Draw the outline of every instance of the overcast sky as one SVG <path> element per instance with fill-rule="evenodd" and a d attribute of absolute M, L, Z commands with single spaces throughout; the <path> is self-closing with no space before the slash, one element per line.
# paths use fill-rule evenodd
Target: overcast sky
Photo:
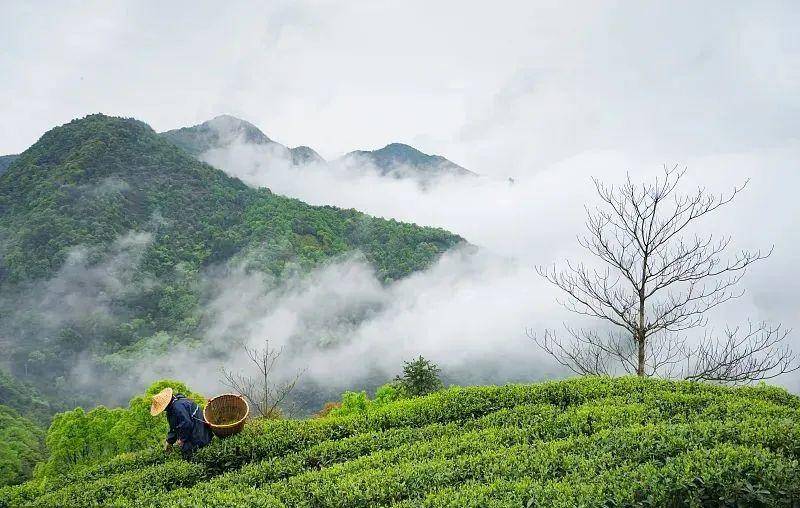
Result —
<path fill-rule="evenodd" d="M 800 131 L 800 5 L 796 2 L 640 2 L 520 2 L 336 1 L 201 2 L 20 2 L 0 0 L 0 70 L 0 112 L 0 153 L 22 152 L 49 128 L 93 112 L 136 117 L 161 130 L 194 124 L 226 112 L 254 122 L 271 137 L 290 146 L 308 144 L 327 157 L 401 141 L 449 158 L 480 173 L 519 176 L 588 150 L 622 149 L 669 161 L 703 154 L 773 147 L 795 139 Z"/>
<path fill-rule="evenodd" d="M 582 228 L 584 204 L 592 204 L 591 176 L 618 182 L 628 170 L 637 181 L 653 177 L 664 163 L 689 166 L 685 191 L 699 184 L 721 193 L 750 178 L 748 189 L 731 208 L 703 225 L 710 232 L 733 235 L 735 248 L 776 248 L 772 257 L 752 270 L 744 283 L 748 295 L 727 309 L 716 324 L 765 319 L 796 328 L 790 342 L 800 350 L 800 208 L 796 196 L 800 183 L 800 2 L 678 2 L 469 2 L 461 1 L 277 2 L 0 2 L 0 153 L 20 153 L 48 129 L 93 112 L 136 117 L 160 131 L 199 123 L 225 112 L 252 122 L 272 138 L 289 146 L 310 145 L 328 159 L 355 149 L 375 149 L 391 142 L 405 142 L 493 178 L 424 192 L 407 182 L 368 179 L 345 181 L 328 172 L 306 173 L 303 177 L 273 169 L 254 173 L 250 151 L 219 154 L 218 166 L 253 183 L 312 202 L 355 207 L 376 215 L 445 227 L 496 254 L 519 262 L 513 270 L 490 263 L 468 271 L 445 263 L 380 297 L 402 303 L 390 322 L 380 322 L 391 345 L 418 322 L 422 339 L 409 346 L 409 354 L 448 338 L 456 351 L 464 351 L 465 336 L 473 336 L 477 355 L 484 355 L 488 337 L 524 342 L 523 328 L 562 318 L 551 309 L 554 297 L 530 267 L 576 255 L 575 236 Z M 370 281 L 346 294 L 372 294 Z M 800 374 L 782 382 L 800 392 Z M 513 189 L 504 183 L 508 175 L 518 180 Z"/>

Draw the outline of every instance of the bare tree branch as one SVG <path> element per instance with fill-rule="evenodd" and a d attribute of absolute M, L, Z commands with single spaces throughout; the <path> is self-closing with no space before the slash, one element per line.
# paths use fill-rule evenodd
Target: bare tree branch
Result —
<path fill-rule="evenodd" d="M 684 333 L 707 325 L 708 311 L 744 294 L 735 288 L 751 264 L 771 256 L 772 251 L 740 251 L 727 259 L 723 258 L 731 242 L 729 237 L 686 235 L 697 221 L 727 205 L 747 186 L 747 181 L 726 195 L 709 194 L 702 188 L 691 194 L 678 194 L 677 189 L 686 169 L 665 166 L 663 176 L 650 183 L 635 185 L 628 176 L 622 186 L 608 186 L 593 178 L 593 182 L 602 205 L 594 210 L 587 208 L 587 235 L 578 239 L 580 245 L 606 266 L 602 270 L 567 261 L 565 269 L 536 267 L 539 274 L 566 294 L 567 298 L 559 303 L 571 312 L 601 320 L 617 330 L 603 337 L 594 332 L 566 327 L 566 338 L 549 329 L 540 337 L 528 331 L 530 337 L 561 364 L 579 374 L 611 374 L 618 371 L 633 372 L 640 376 L 657 375 L 736 383 L 766 379 L 797 369 L 797 357 L 787 348 L 780 346 L 789 331 L 766 325 L 751 325 L 747 333 L 735 329 L 726 331 L 726 339 L 718 341 L 706 335 L 698 346 L 690 346 Z"/>
<path fill-rule="evenodd" d="M 756 324 L 750 323 L 746 331 L 736 328 L 725 330 L 725 339 L 721 341 L 713 340 L 706 337 L 691 353 L 694 358 L 686 374 L 687 379 L 731 382 L 735 384 L 774 378 L 779 375 L 797 370 L 800 366 L 797 362 L 797 357 L 783 342 L 790 330 L 784 329 L 779 325 L 772 327 L 763 322 Z"/>
<path fill-rule="evenodd" d="M 275 368 L 283 352 L 283 348 L 276 349 L 271 347 L 267 338 L 262 349 L 247 346 L 244 342 L 241 346 L 247 357 L 256 368 L 257 376 L 253 377 L 226 370 L 223 366 L 220 370 L 222 375 L 221 382 L 247 399 L 249 403 L 260 417 L 269 418 L 275 418 L 281 414 L 280 407 L 295 387 L 305 370 L 298 371 L 290 380 L 277 382 L 273 380 Z"/>

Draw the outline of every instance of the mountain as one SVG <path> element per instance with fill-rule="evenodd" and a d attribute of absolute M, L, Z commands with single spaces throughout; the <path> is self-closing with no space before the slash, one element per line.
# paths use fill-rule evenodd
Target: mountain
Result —
<path fill-rule="evenodd" d="M 309 147 L 305 146 L 298 146 L 290 149 L 291 159 L 293 164 L 299 166 L 310 163 L 325 163 L 326 161 L 315 151 Z"/>
<path fill-rule="evenodd" d="M 281 164 L 287 162 L 294 167 L 301 167 L 309 163 L 325 164 L 326 162 L 316 151 L 306 146 L 289 148 L 269 138 L 253 124 L 229 115 L 222 115 L 198 125 L 162 132 L 161 136 L 202 160 L 206 160 L 211 151 L 223 150 L 242 145 L 256 146 L 262 149 L 265 162 Z M 438 155 L 428 155 L 408 145 L 397 143 L 392 143 L 378 150 L 350 152 L 332 163 L 345 168 L 374 170 L 381 175 L 396 178 L 411 178 L 424 182 L 443 176 L 476 176 L 478 175 Z"/>
<path fill-rule="evenodd" d="M 439 155 L 428 155 L 408 145 L 397 143 L 392 143 L 378 150 L 370 151 L 356 151 L 348 153 L 340 159 L 346 165 L 367 163 L 375 168 L 383 175 L 388 175 L 396 178 L 413 177 L 425 179 L 442 176 L 476 176 L 478 175 L 458 165 Z"/>
<path fill-rule="evenodd" d="M 170 141 L 196 157 L 211 149 L 224 148 L 236 143 L 241 143 L 265 145 L 275 143 L 256 127 L 252 124 L 243 120 L 227 115 L 222 115 L 197 125 L 163 132 L 159 135 Z"/>
<path fill-rule="evenodd" d="M 194 156 L 202 159 L 203 154 L 210 150 L 225 149 L 237 144 L 258 145 L 270 148 L 271 156 L 281 157 L 295 165 L 300 165 L 312 162 L 324 162 L 323 158 L 314 150 L 306 146 L 290 148 L 272 140 L 254 125 L 244 120 L 228 115 L 221 115 L 210 120 L 194 126 L 167 131 L 159 135 L 175 144 Z"/>
<path fill-rule="evenodd" d="M 121 350 L 134 351 L 153 342 L 167 347 L 182 340 L 203 336 L 204 272 L 233 262 L 280 279 L 288 271 L 305 271 L 351 251 L 361 251 L 382 282 L 389 283 L 430 265 L 441 253 L 463 242 L 461 237 L 439 229 L 374 218 L 357 211 L 308 204 L 251 187 L 190 155 L 200 147 L 225 141 L 213 126 L 161 137 L 142 121 L 94 114 L 51 130 L 18 158 L 0 178 L 0 357 L 8 358 L 12 374 L 30 382 L 47 395 L 69 392 L 63 396 L 95 398 L 71 386 L 75 365 L 100 361 Z M 237 134 L 260 143 L 269 143 L 268 138 L 244 125 Z M 176 138 L 195 144 L 185 150 L 176 146 Z M 113 388 L 115 381 L 98 381 L 92 386 Z"/>
<path fill-rule="evenodd" d="M 18 155 L 6 155 L 4 156 L 0 156 L 0 175 L 5 172 L 8 167 L 20 156 Z"/>
<path fill-rule="evenodd" d="M 296 200 L 274 195 L 268 189 L 254 189 L 214 168 L 195 160 L 162 139 L 145 124 L 136 120 L 93 115 L 47 132 L 36 144 L 19 156 L 18 163 L 0 179 L 0 225 L 7 241 L 1 261 L 2 279 L 13 281 L 52 274 L 64 261 L 67 250 L 77 245 L 105 245 L 128 230 L 152 231 L 156 243 L 184 261 L 200 265 L 225 259 L 245 246 L 258 244 L 273 235 L 285 235 L 294 256 L 309 245 L 329 254 L 363 247 L 383 274 L 391 278 L 402 277 L 422 265 L 400 269 L 390 265 L 370 242 L 374 233 L 383 229 L 435 245 L 437 253 L 462 240 L 440 229 L 418 227 L 369 217 L 353 210 L 311 206 Z M 162 259 L 147 257 L 155 274 L 171 269 Z M 286 261 L 284 254 L 273 256 L 274 268 Z M 266 140 L 265 135 L 245 130 L 254 139 Z M 160 214 L 161 224 L 153 225 L 153 214 Z M 193 252 L 191 243 L 198 243 Z"/>

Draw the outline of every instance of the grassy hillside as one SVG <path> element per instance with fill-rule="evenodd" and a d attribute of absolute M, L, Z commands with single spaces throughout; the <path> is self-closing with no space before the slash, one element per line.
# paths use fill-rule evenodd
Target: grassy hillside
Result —
<path fill-rule="evenodd" d="M 214 442 L 186 463 L 157 449 L 120 456 L 104 464 L 0 490 L 0 506 L 94 505 L 145 506 L 377 507 L 465 507 L 576 506 L 796 506 L 800 499 L 800 398 L 774 387 L 730 388 L 695 383 L 658 381 L 633 378 L 577 378 L 571 380 L 530 385 L 452 388 L 426 397 L 399 401 L 364 414 L 308 420 L 292 420 L 251 423 L 243 434 Z"/>
<path fill-rule="evenodd" d="M 120 350 L 137 352 L 142 344 L 168 344 L 202 337 L 204 270 L 236 261 L 280 279 L 286 272 L 301 273 L 350 251 L 361 251 L 385 284 L 428 266 L 443 252 L 463 240 L 444 230 L 374 218 L 357 211 L 308 204 L 251 187 L 200 161 L 159 135 L 141 121 L 94 114 L 46 132 L 38 142 L 21 154 L 0 177 L 0 357 L 9 359 L 7 366 L 15 377 L 31 383 L 52 398 L 55 391 L 62 395 L 70 390 L 72 371 L 76 364 L 107 358 Z M 92 395 L 80 390 L 68 394 L 70 402 L 89 403 Z M 109 383 L 97 381 L 98 390 Z"/>

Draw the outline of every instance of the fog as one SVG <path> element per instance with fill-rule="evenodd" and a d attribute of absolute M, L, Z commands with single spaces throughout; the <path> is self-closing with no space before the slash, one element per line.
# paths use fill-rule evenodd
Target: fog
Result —
<path fill-rule="evenodd" d="M 255 344 L 267 337 L 288 349 L 284 373 L 307 367 L 304 379 L 341 387 L 394 376 L 405 359 L 422 353 L 441 365 L 452 380 L 482 382 L 564 375 L 525 337 L 525 330 L 579 322 L 555 303 L 559 293 L 535 275 L 534 265 L 588 260 L 575 239 L 583 231 L 584 207 L 595 205 L 591 176 L 609 183 L 653 179 L 665 164 L 689 168 L 681 189 L 690 192 L 700 185 L 724 193 L 749 179 L 748 187 L 733 203 L 701 222 L 698 231 L 732 236 L 731 250 L 775 247 L 772 257 L 755 265 L 740 284 L 746 294 L 710 315 L 713 329 L 762 319 L 799 329 L 800 247 L 797 163 L 800 159 L 800 47 L 797 29 L 800 11 L 796 2 L 626 2 L 502 2 L 497 8 L 465 2 L 275 2 L 246 2 L 155 5 L 147 2 L 49 5 L 47 16 L 27 3 L 8 4 L 0 65 L 9 72 L 0 87 L 0 104 L 10 120 L 0 127 L 0 153 L 19 153 L 50 127 L 94 111 L 140 118 L 160 131 L 195 124 L 224 113 L 244 118 L 287 146 L 308 145 L 330 160 L 350 151 L 403 142 L 446 158 L 484 176 L 472 179 L 446 178 L 423 185 L 412 179 L 382 178 L 368 167 L 313 165 L 297 169 L 263 147 L 237 143 L 202 155 L 207 161 L 246 182 L 313 203 L 355 208 L 377 216 L 442 227 L 460 235 L 478 249 L 448 253 L 430 269 L 388 286 L 379 283 L 357 252 L 304 276 L 275 281 L 233 265 L 210 267 L 204 274 L 207 351 L 193 346 L 139 366 L 139 385 L 173 371 L 181 358 L 204 365 L 190 382 L 207 391 L 219 390 L 216 371 L 234 336 Z M 800 376 L 791 374 L 778 382 L 800 392 Z M 800 330 L 789 339 L 800 350 Z"/>
<path fill-rule="evenodd" d="M 570 260 L 594 263 L 575 238 L 584 233 L 585 207 L 599 205 L 591 178 L 597 177 L 608 183 L 621 183 L 629 174 L 634 181 L 646 181 L 662 174 L 665 161 L 638 160 L 614 151 L 593 152 L 570 158 L 514 183 L 502 178 L 445 178 L 423 185 L 416 180 L 381 177 L 370 167 L 357 168 L 318 164 L 295 168 L 258 145 L 235 144 L 203 154 L 203 159 L 251 184 L 312 203 L 356 208 L 378 216 L 441 227 L 459 233 L 475 246 L 447 253 L 429 269 L 387 286 L 380 284 L 367 263 L 357 253 L 324 266 L 310 273 L 279 282 L 231 266 L 213 273 L 213 295 L 207 310 L 212 324 L 206 331 L 206 339 L 221 348 L 236 336 L 257 347 L 268 337 L 273 345 L 287 348 L 279 373 L 285 377 L 305 368 L 304 383 L 328 393 L 350 388 L 369 387 L 398 373 L 403 361 L 421 354 L 439 364 L 452 382 L 475 383 L 539 380 L 568 374 L 530 340 L 525 329 L 538 333 L 565 323 L 603 330 L 604 324 L 566 312 L 557 302 L 560 293 L 537 275 L 533 267 Z M 748 319 L 796 327 L 800 319 L 793 297 L 798 288 L 795 245 L 799 245 L 794 201 L 773 199 L 800 182 L 790 162 L 798 153 L 796 145 L 757 153 L 742 152 L 680 161 L 688 170 L 680 190 L 691 193 L 701 186 L 713 193 L 729 194 L 734 187 L 747 183 L 745 190 L 729 205 L 700 222 L 696 232 L 732 237 L 730 257 L 739 249 L 775 249 L 772 256 L 753 267 L 740 284 L 746 294 L 711 313 L 709 327 L 690 333 L 690 339 L 707 331 L 721 333 L 725 326 L 747 325 Z M 243 355 L 209 361 L 206 352 L 184 351 L 190 361 L 203 364 L 202 372 L 215 372 L 220 366 L 248 370 Z M 169 365 L 182 363 L 173 354 L 166 362 L 148 360 L 145 379 L 171 372 L 186 376 Z M 218 378 L 205 374 L 190 381 L 207 390 L 220 389 Z M 796 391 L 800 385 L 797 374 L 782 376 L 778 382 Z M 796 333 L 788 338 L 796 349 L 800 343 Z"/>

